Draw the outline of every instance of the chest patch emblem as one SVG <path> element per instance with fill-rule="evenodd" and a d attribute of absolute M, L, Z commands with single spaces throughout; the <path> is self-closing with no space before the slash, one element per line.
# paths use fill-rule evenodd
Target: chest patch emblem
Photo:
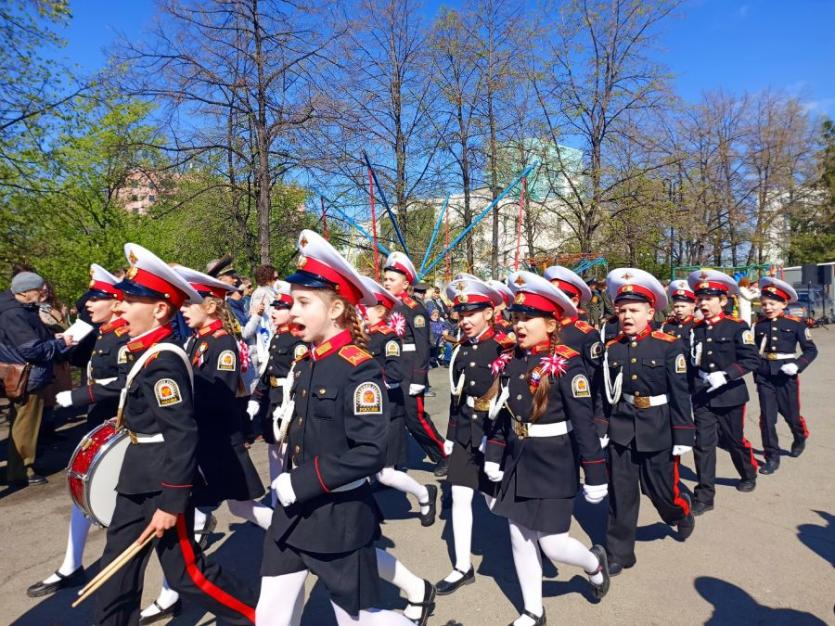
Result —
<path fill-rule="evenodd" d="M 154 385 L 154 394 L 158 404 L 161 407 L 166 407 L 178 404 L 182 402 L 182 396 L 178 384 L 172 379 L 168 378 L 164 378 L 157 381 Z"/>
<path fill-rule="evenodd" d="M 231 350 L 224 350 L 219 355 L 217 363 L 217 369 L 220 371 L 235 371 L 237 359 L 235 353 Z"/>
<path fill-rule="evenodd" d="M 353 397 L 354 411 L 354 415 L 367 415 L 382 414 L 382 395 L 380 387 L 376 383 L 370 382 L 366 382 L 357 386 Z"/>
<path fill-rule="evenodd" d="M 573 398 L 587 398 L 591 396 L 588 379 L 584 374 L 579 374 L 574 376 L 571 383 L 572 392 Z"/>
<path fill-rule="evenodd" d="M 397 341 L 392 341 L 386 342 L 385 349 L 385 357 L 400 357 L 400 347 Z"/>
<path fill-rule="evenodd" d="M 426 323 L 425 320 L 424 316 L 420 315 L 414 317 L 414 327 L 417 328 L 424 328 Z"/>
<path fill-rule="evenodd" d="M 307 346 L 303 344 L 298 344 L 294 349 L 294 359 L 297 360 L 301 359 L 305 355 L 307 351 Z"/>
<path fill-rule="evenodd" d="M 117 355 L 117 365 L 120 365 L 128 363 L 128 352 L 127 347 L 128 346 L 124 345 L 119 348 Z"/>
<path fill-rule="evenodd" d="M 754 333 L 750 330 L 744 330 L 742 336 L 743 344 L 748 345 L 755 345 Z"/>
<path fill-rule="evenodd" d="M 811 331 L 807 326 L 804 330 L 804 336 L 807 341 L 812 341 Z"/>
<path fill-rule="evenodd" d="M 675 372 L 678 374 L 683 374 L 687 372 L 687 368 L 685 358 L 683 354 L 679 354 L 676 358 L 675 363 Z"/>
<path fill-rule="evenodd" d="M 591 347 L 590 351 L 590 355 L 593 360 L 597 360 L 601 358 L 603 354 L 603 344 L 600 342 L 595 342 Z"/>

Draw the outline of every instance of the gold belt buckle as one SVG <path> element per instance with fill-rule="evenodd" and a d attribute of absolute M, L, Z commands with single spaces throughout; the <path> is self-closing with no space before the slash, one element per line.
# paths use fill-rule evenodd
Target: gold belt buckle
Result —
<path fill-rule="evenodd" d="M 279 385 L 279 380 L 278 378 L 274 376 L 270 376 L 270 386 L 273 387 L 278 387 Z"/>
<path fill-rule="evenodd" d="M 480 398 L 474 401 L 474 410 L 478 412 L 485 412 L 489 411 L 490 405 L 490 400 L 484 400 Z"/>
<path fill-rule="evenodd" d="M 777 354 L 775 353 L 769 353 L 766 358 L 770 361 L 778 360 L 777 358 Z"/>
<path fill-rule="evenodd" d="M 128 435 L 130 440 L 132 444 L 138 444 L 138 439 L 137 434 L 130 430 L 127 430 Z"/>
<path fill-rule="evenodd" d="M 650 398 L 648 397 L 639 396 L 634 398 L 634 406 L 640 409 L 646 409 L 651 407 Z"/>
<path fill-rule="evenodd" d="M 528 425 L 522 422 L 516 421 L 514 424 L 514 432 L 518 438 L 523 439 L 528 436 Z"/>

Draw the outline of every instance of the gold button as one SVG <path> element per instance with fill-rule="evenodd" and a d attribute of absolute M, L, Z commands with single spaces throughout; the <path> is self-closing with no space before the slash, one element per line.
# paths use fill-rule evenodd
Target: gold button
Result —
<path fill-rule="evenodd" d="M 319 394 L 321 395 L 325 394 L 326 390 L 325 388 L 320 388 L 319 390 Z"/>
<path fill-rule="evenodd" d="M 712 350 L 710 350 L 706 353 L 709 355 L 712 355 L 713 354 Z"/>
<path fill-rule="evenodd" d="M 472 350 L 477 350 L 478 348 L 477 344 L 476 346 L 475 344 L 472 348 L 474 349 Z"/>
<path fill-rule="evenodd" d="M 633 357 L 633 358 L 630 359 L 631 364 L 632 363 L 636 363 L 637 361 L 637 359 Z"/>
<path fill-rule="evenodd" d="M 302 391 L 302 395 L 304 398 L 307 394 L 307 391 L 308 390 L 304 389 Z"/>
<path fill-rule="evenodd" d="M 516 397 L 516 399 L 517 401 L 522 400 L 522 395 L 520 394 L 519 393 Z"/>
<path fill-rule="evenodd" d="M 641 393 L 640 391 L 636 391 L 633 395 L 636 397 L 640 397 Z"/>
<path fill-rule="evenodd" d="M 709 366 L 710 368 L 714 368 L 715 366 L 715 364 L 714 363 L 710 363 Z"/>
<path fill-rule="evenodd" d="M 707 341 L 708 342 L 712 342 L 712 338 L 707 338 L 706 342 Z"/>
<path fill-rule="evenodd" d="M 476 365 L 476 363 L 474 362 L 470 362 L 469 366 L 471 367 L 475 367 Z"/>
<path fill-rule="evenodd" d="M 636 374 L 632 374 L 631 376 L 631 380 L 637 380 L 638 376 Z"/>
<path fill-rule="evenodd" d="M 630 346 L 633 347 L 637 347 L 637 342 L 634 341 L 630 343 Z"/>
<path fill-rule="evenodd" d="M 525 374 L 520 374 L 519 377 L 520 380 L 524 380 L 525 376 Z"/>
<path fill-rule="evenodd" d="M 294 450 L 295 454 L 299 454 L 301 450 L 300 446 L 299 445 L 295 445 Z"/>
<path fill-rule="evenodd" d="M 470 384 L 470 386 L 474 386 L 476 384 L 475 381 L 471 381 Z"/>

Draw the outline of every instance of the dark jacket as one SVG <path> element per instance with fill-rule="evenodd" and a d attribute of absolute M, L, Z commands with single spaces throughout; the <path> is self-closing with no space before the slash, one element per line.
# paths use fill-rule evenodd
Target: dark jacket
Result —
<path fill-rule="evenodd" d="M 17 301 L 11 291 L 0 292 L 0 361 L 32 364 L 28 382 L 27 391 L 35 391 L 44 387 L 52 380 L 52 361 L 69 351 L 63 339 L 56 339 L 52 333 L 40 320 L 37 304 L 25 305 Z"/>
<path fill-rule="evenodd" d="M 817 348 L 812 340 L 810 329 L 803 319 L 784 314 L 772 320 L 762 317 L 756 323 L 754 328 L 755 338 L 755 345 L 763 356 L 755 373 L 755 380 L 770 376 L 780 376 L 782 366 L 788 363 L 795 363 L 800 374 L 817 356 Z M 784 358 L 790 354 L 795 354 L 798 344 L 802 354 L 796 358 Z"/>

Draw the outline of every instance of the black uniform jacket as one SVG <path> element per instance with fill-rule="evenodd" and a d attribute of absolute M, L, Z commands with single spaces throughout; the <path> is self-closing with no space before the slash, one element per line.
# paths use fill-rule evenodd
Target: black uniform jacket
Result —
<path fill-rule="evenodd" d="M 776 375 L 780 373 L 780 368 L 787 363 L 795 363 L 800 374 L 817 356 L 818 352 L 816 346 L 812 340 L 810 329 L 803 319 L 789 315 L 783 314 L 772 320 L 762 317 L 755 323 L 754 332 L 756 345 L 762 356 L 756 375 Z M 798 344 L 802 353 L 797 359 L 770 359 L 769 354 L 794 354 Z"/>
<path fill-rule="evenodd" d="M 172 514 L 183 513 L 187 508 L 196 468 L 198 430 L 193 408 L 193 395 L 187 367 L 177 355 L 164 350 L 148 360 L 134 380 L 128 392 L 123 417 L 125 427 L 135 433 L 149 435 L 162 434 L 165 441 L 156 443 L 131 443 L 127 449 L 116 489 L 121 494 L 149 494 L 162 492 L 158 507 Z M 171 342 L 173 331 L 167 324 L 127 343 L 128 349 L 135 360 L 154 344 L 165 341 Z"/>
<path fill-rule="evenodd" d="M 96 403 L 109 403 L 116 407 L 121 390 L 124 386 L 128 371 L 132 362 L 127 347 L 129 339 L 126 320 L 120 317 L 100 326 L 88 365 L 88 376 L 87 385 L 71 390 L 72 405 L 81 406 Z M 115 379 L 104 383 L 98 381 L 107 379 Z"/>
<path fill-rule="evenodd" d="M 685 320 L 680 321 L 673 316 L 669 316 L 661 325 L 659 329 L 663 332 L 680 338 L 686 347 L 689 347 L 690 334 L 696 319 L 692 316 L 688 316 Z"/>
<path fill-rule="evenodd" d="M 281 404 L 283 400 L 283 392 L 279 381 L 286 377 L 295 359 L 307 352 L 307 346 L 302 340 L 292 334 L 290 324 L 278 328 L 272 338 L 269 347 L 269 356 L 267 364 L 254 392 L 254 399 L 258 400 L 262 405 L 269 404 L 271 409 Z"/>
<path fill-rule="evenodd" d="M 329 554 L 349 552 L 366 545 L 379 534 L 380 514 L 367 481 L 357 488 L 339 492 L 338 488 L 375 474 L 384 467 L 388 421 L 388 404 L 381 368 L 369 353 L 353 344 L 350 332 L 346 330 L 315 348 L 296 363 L 292 393 L 295 403 L 295 415 L 288 433 L 288 447 L 285 463 L 297 501 L 289 507 L 276 506 L 271 528 L 274 539 L 304 551 Z"/>
<path fill-rule="evenodd" d="M 754 334 L 743 320 L 722 313 L 709 320 L 705 319 L 697 321 L 693 326 L 692 351 L 690 372 L 693 407 L 705 406 L 719 408 L 743 405 L 748 401 L 749 397 L 746 385 L 743 379 L 744 375 L 757 369 L 760 359 L 754 340 Z M 707 393 L 708 383 L 699 376 L 699 372 L 709 373 L 723 371 L 729 382 L 711 393 Z M 698 350 L 701 350 L 700 365 L 693 362 Z"/>
<path fill-rule="evenodd" d="M 571 318 L 567 317 L 561 321 L 560 336 L 560 343 L 568 346 L 581 354 L 591 386 L 594 413 L 593 415 L 598 435 L 602 436 L 607 430 L 607 420 L 605 408 L 605 398 L 603 386 L 602 369 L 603 345 L 600 338 L 600 332 L 592 325 L 578 318 Z"/>
<path fill-rule="evenodd" d="M 683 343 L 677 337 L 648 328 L 632 338 L 622 334 L 608 342 L 606 348 L 610 380 L 614 381 L 618 374 L 622 372 L 622 393 L 635 397 L 635 404 L 628 403 L 623 397 L 613 406 L 609 405 L 609 438 L 621 446 L 629 446 L 634 439 L 636 449 L 641 452 L 651 452 L 669 449 L 674 445 L 694 446 L 695 433 L 689 393 L 687 360 Z M 668 403 L 657 406 L 640 407 L 641 399 L 655 396 L 666 396 Z"/>
<path fill-rule="evenodd" d="M 404 390 L 402 385 L 404 376 L 403 365 L 402 344 L 395 331 L 386 324 L 382 323 L 368 327 L 368 350 L 382 370 L 387 393 L 390 402 L 389 411 L 391 419 L 405 415 L 404 394 L 409 390 Z"/>
<path fill-rule="evenodd" d="M 430 339 L 429 316 L 423 304 L 404 293 L 400 297 L 400 301 L 393 308 L 390 320 L 401 339 L 404 348 L 403 352 L 404 372 L 404 384 L 428 385 L 428 376 L 430 352 Z M 399 323 L 400 318 L 405 319 L 405 324 Z M 414 344 L 414 351 L 408 348 Z M 400 328 L 402 324 L 402 334 Z M 408 387 L 405 392 L 408 393 Z"/>
<path fill-rule="evenodd" d="M 470 339 L 464 338 L 459 344 L 455 360 L 452 364 L 452 377 L 456 384 L 464 376 L 462 391 L 460 396 L 451 395 L 449 422 L 445 439 L 464 445 L 479 446 L 482 438 L 492 430 L 487 417 L 490 398 L 486 397 L 496 379 L 490 367 L 501 354 L 513 348 L 516 343 L 504 334 L 497 335 L 492 325 L 479 337 Z M 473 398 L 474 408 L 467 405 L 467 397 Z"/>
<path fill-rule="evenodd" d="M 575 497 L 579 483 L 579 464 L 584 468 L 585 481 L 589 484 L 605 484 L 607 480 L 605 460 L 592 418 L 593 409 L 590 386 L 581 355 L 573 349 L 559 344 L 551 357 L 559 359 L 561 374 L 553 376 L 549 389 L 547 408 L 536 423 L 543 424 L 570 421 L 573 431 L 567 436 L 545 437 L 524 437 L 524 425 L 530 423 L 535 380 L 541 377 L 543 358 L 549 356 L 550 342 L 545 342 L 528 351 L 517 348 L 501 374 L 501 378 L 508 386 L 510 395 L 487 447 L 486 460 L 499 462 L 506 449 L 505 475 L 516 470 L 516 497 L 551 499 Z M 575 447 L 579 457 L 575 458 Z"/>

